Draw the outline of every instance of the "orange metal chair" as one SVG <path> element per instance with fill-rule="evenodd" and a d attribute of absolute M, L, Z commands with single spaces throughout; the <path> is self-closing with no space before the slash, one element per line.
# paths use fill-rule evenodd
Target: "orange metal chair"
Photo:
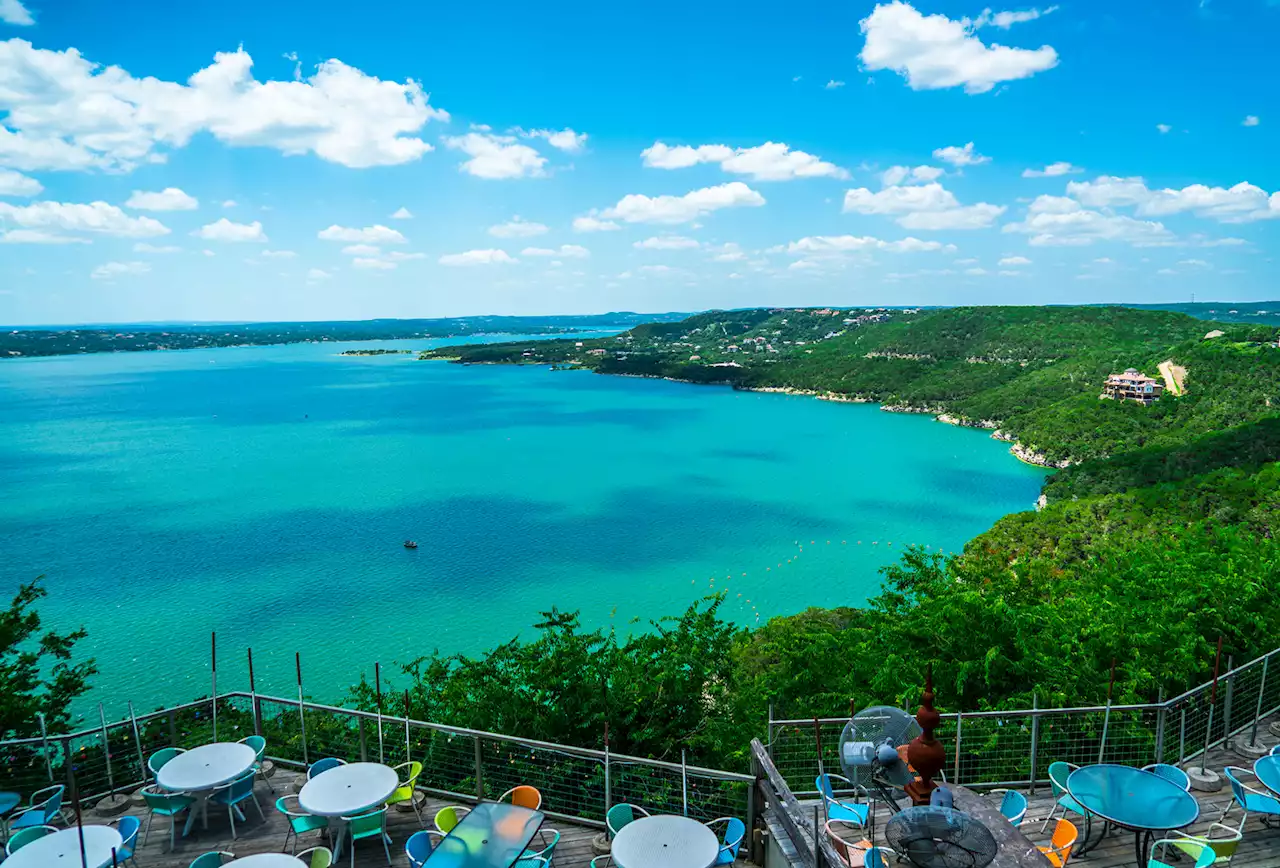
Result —
<path fill-rule="evenodd" d="M 542 803 L 541 793 L 533 786 L 521 785 L 508 790 L 499 797 L 498 802 L 508 801 L 512 804 L 534 810 L 539 810 Z"/>
<path fill-rule="evenodd" d="M 1039 847 L 1040 850 L 1056 868 L 1065 868 L 1078 837 L 1078 830 L 1075 825 L 1066 819 L 1058 819 L 1049 847 Z"/>

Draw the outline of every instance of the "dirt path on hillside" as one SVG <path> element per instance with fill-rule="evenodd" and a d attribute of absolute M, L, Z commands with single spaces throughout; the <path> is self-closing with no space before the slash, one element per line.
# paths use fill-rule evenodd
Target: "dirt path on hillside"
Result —
<path fill-rule="evenodd" d="M 1187 372 L 1186 368 L 1175 364 L 1170 359 L 1159 364 L 1158 368 L 1165 382 L 1166 389 L 1174 395 L 1184 395 L 1184 382 Z"/>

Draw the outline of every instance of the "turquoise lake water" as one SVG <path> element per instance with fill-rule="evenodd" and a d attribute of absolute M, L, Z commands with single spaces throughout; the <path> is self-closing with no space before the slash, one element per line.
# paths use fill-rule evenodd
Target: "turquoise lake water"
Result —
<path fill-rule="evenodd" d="M 726 612 L 744 624 L 815 605 L 857 604 L 879 588 L 878 569 L 911 543 L 953 551 L 1005 513 L 1031 508 L 1044 477 L 985 434 L 862 405 L 531 367 L 465 366 L 416 361 L 413 356 L 337 357 L 346 344 L 301 345 L 23 359 L 0 363 L 0 592 L 43 573 L 50 595 L 40 606 L 49 627 L 89 629 L 83 650 L 99 659 L 98 697 L 116 714 L 130 698 L 140 709 L 209 692 L 209 632 L 218 631 L 220 689 L 248 689 L 245 649 L 252 646 L 259 692 L 287 695 L 295 691 L 293 653 L 301 651 L 307 694 L 333 700 L 379 660 L 385 673 L 429 650 L 477 652 L 523 633 L 550 606 L 581 610 L 585 623 L 633 630 L 632 620 L 675 614 L 706 593 L 727 590 Z M 437 341 L 376 344 L 424 348 Z"/>

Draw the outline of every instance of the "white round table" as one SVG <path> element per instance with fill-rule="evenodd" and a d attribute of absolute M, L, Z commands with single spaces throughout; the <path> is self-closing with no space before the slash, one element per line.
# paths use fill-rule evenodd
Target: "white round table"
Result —
<path fill-rule="evenodd" d="M 613 839 L 612 856 L 619 868 L 710 868 L 717 858 L 720 842 L 714 833 L 703 824 L 689 818 L 672 815 L 659 815 L 635 820 L 623 827 Z"/>
<path fill-rule="evenodd" d="M 81 868 L 80 833 L 76 828 L 62 830 L 29 843 L 7 858 L 4 863 L 7 868 Z M 122 845 L 122 838 L 114 828 L 99 825 L 83 826 L 86 861 L 91 868 L 100 868 L 111 865 L 111 850 Z"/>
<path fill-rule="evenodd" d="M 257 752 L 243 743 L 214 743 L 198 747 L 176 756 L 163 765 L 156 776 L 159 787 L 175 792 L 187 792 L 196 796 L 199 802 L 189 810 L 183 833 L 184 837 L 189 833 L 197 813 L 202 814 L 207 829 L 207 800 L 214 789 L 237 779 L 254 767 Z"/>
<path fill-rule="evenodd" d="M 239 868 L 297 868 L 306 864 L 300 860 L 287 854 L 268 853 L 252 855 L 233 860 L 225 866 L 239 866 Z"/>
<path fill-rule="evenodd" d="M 331 837 L 335 841 L 334 858 L 335 864 L 341 854 L 346 824 L 341 821 L 341 817 L 359 815 L 382 805 L 400 785 L 397 773 L 390 767 L 376 763 L 350 763 L 326 771 L 309 780 L 298 794 L 299 804 L 304 811 L 312 815 L 329 818 Z"/>

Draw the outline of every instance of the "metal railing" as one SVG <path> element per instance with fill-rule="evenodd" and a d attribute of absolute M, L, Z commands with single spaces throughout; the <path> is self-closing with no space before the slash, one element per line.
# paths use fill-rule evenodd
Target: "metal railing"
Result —
<path fill-rule="evenodd" d="M 321 704 L 243 692 L 222 693 L 215 704 L 208 698 L 75 732 L 42 738 L 0 741 L 0 789 L 29 793 L 55 782 L 73 783 L 81 801 L 90 802 L 112 793 L 132 791 L 150 779 L 145 759 L 163 747 L 191 748 L 214 741 L 234 741 L 257 733 L 267 738 L 267 757 L 282 767 L 303 768 L 323 756 L 396 765 L 413 760 L 424 765 L 417 787 L 430 794 L 461 801 L 492 799 L 520 784 L 536 786 L 543 795 L 544 810 L 551 816 L 602 828 L 609 805 L 623 801 L 641 804 L 656 812 L 681 813 L 703 821 L 723 816 L 749 817 L 755 812 L 753 778 L 747 775 L 552 743 Z"/>
<path fill-rule="evenodd" d="M 1280 710 L 1280 648 L 1238 667 L 1231 668 L 1220 677 L 1216 691 L 1209 682 L 1165 701 L 1150 704 L 988 711 L 944 714 L 935 735 L 947 748 L 948 760 L 944 773 L 951 782 L 972 786 L 1035 787 L 1047 782 L 1048 765 L 1063 760 L 1080 765 L 1103 762 L 1141 766 L 1157 762 L 1184 764 L 1237 738 L 1256 742 L 1261 721 Z M 775 719 L 771 707 L 768 725 L 768 750 L 777 769 L 797 795 L 815 795 L 814 782 L 819 770 L 818 743 L 822 749 L 821 762 L 826 770 L 839 770 L 838 739 L 849 718 Z"/>

